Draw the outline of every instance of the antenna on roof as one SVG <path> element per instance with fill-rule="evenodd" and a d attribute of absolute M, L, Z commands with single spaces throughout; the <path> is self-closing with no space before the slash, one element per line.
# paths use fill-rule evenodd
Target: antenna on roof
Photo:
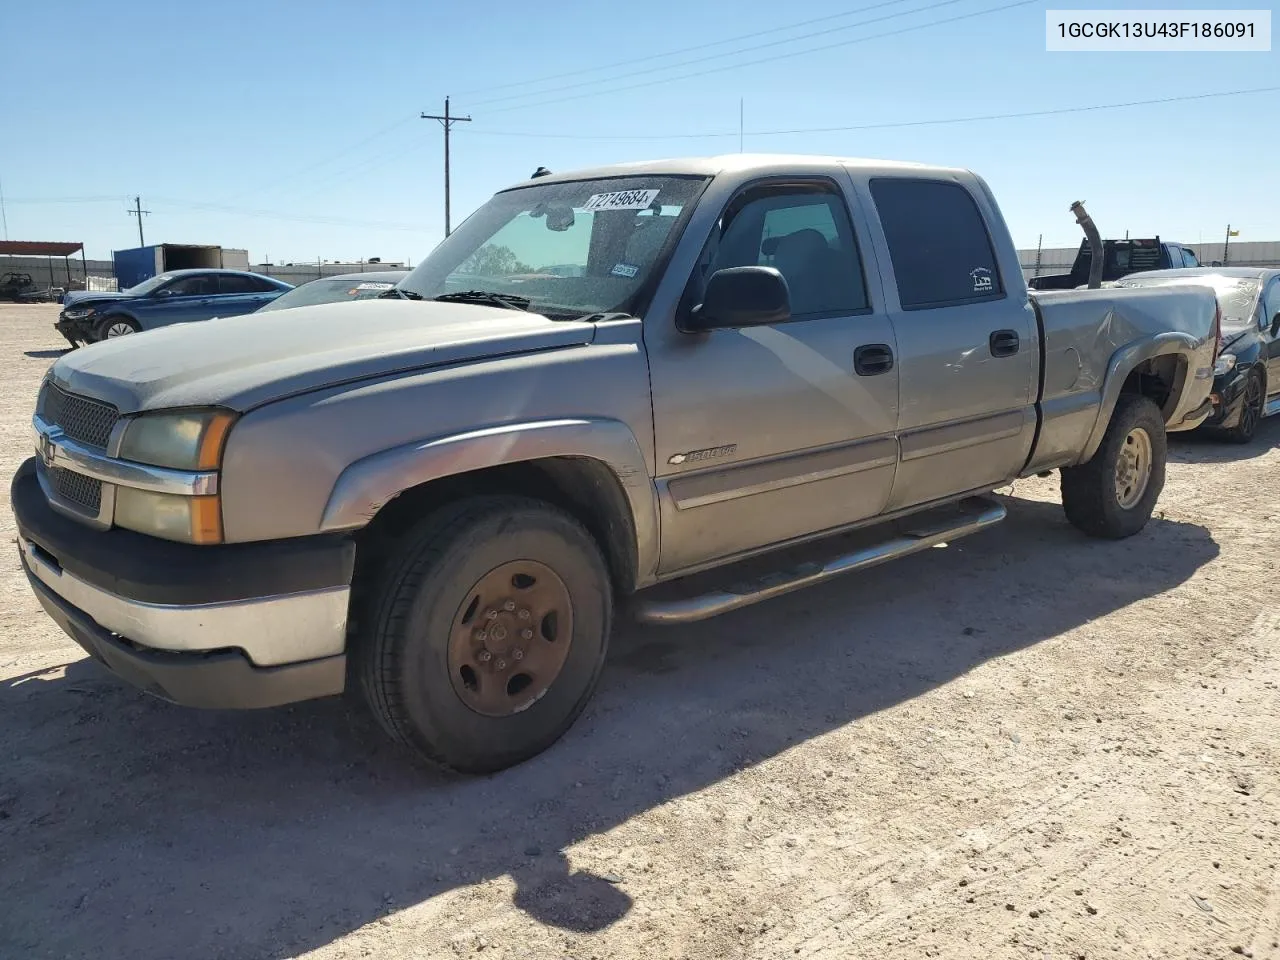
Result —
<path fill-rule="evenodd" d="M 539 166 L 532 175 L 530 179 L 534 179 L 546 176 L 551 175 L 551 171 L 543 166 Z"/>

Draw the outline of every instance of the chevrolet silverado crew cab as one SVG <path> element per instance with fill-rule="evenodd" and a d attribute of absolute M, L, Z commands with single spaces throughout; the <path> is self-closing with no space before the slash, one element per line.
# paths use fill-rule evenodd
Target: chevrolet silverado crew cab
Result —
<path fill-rule="evenodd" d="M 616 606 L 650 623 L 690 622 L 983 529 L 1005 515 L 990 491 L 1016 478 L 1059 469 L 1066 517 L 1088 535 L 1119 539 L 1143 529 L 1165 482 L 1166 431 L 1195 428 L 1205 417 L 1218 342 L 1214 291 L 1194 286 L 1028 293 L 1010 234 L 985 181 L 965 170 L 861 160 L 742 155 L 645 163 L 538 177 L 496 194 L 381 299 L 313 306 L 165 329 L 93 345 L 57 360 L 41 387 L 34 418 L 35 451 L 11 485 L 23 564 L 43 608 L 80 645 L 122 678 L 175 703 L 206 707 L 258 707 L 358 691 L 389 733 L 427 758 L 464 771 L 496 771 L 553 744 L 584 708 L 602 670 Z"/>

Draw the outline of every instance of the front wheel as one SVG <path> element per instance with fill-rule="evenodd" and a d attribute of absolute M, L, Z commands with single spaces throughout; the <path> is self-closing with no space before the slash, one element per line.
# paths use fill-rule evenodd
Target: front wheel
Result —
<path fill-rule="evenodd" d="M 1143 396 L 1123 395 L 1118 402 L 1099 448 L 1089 462 L 1061 470 L 1061 491 L 1064 509 L 1070 522 L 1089 536 L 1118 540 L 1138 533 L 1148 522 L 1164 485 L 1167 456 L 1165 424 L 1160 410 L 1153 401 Z"/>
<path fill-rule="evenodd" d="M 122 316 L 109 316 L 99 324 L 98 333 L 98 340 L 107 340 L 140 332 L 140 327 L 134 319 Z"/>
<path fill-rule="evenodd" d="M 357 640 L 354 665 L 367 703 L 388 733 L 429 760 L 462 772 L 489 773 L 524 761 L 550 746 L 571 726 L 592 695 L 604 663 L 612 619 L 612 588 L 601 552 L 590 534 L 572 516 L 541 502 L 515 497 L 480 497 L 455 504 L 428 518 L 404 538 L 400 554 L 381 573 L 367 635 Z"/>

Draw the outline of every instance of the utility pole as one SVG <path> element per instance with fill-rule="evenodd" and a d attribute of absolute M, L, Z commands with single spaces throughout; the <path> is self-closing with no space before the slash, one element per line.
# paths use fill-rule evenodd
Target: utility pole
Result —
<path fill-rule="evenodd" d="M 0 185 L 0 220 L 3 224 L 3 230 L 4 240 L 8 241 L 7 216 L 5 210 L 5 206 L 2 185 Z"/>
<path fill-rule="evenodd" d="M 143 215 L 148 215 L 151 211 L 142 209 L 139 195 L 135 197 L 135 207 L 127 211 L 129 215 L 133 215 L 137 217 L 138 222 L 139 240 L 140 247 L 145 246 L 145 242 L 143 232 L 143 223 L 142 221 Z"/>
<path fill-rule="evenodd" d="M 1033 277 L 1039 277 L 1042 263 L 1042 248 L 1043 234 L 1039 234 L 1036 255 Z"/>
<path fill-rule="evenodd" d="M 450 99 L 446 97 L 444 103 L 444 112 L 442 116 L 422 113 L 420 118 L 436 120 L 441 122 L 444 134 L 444 199 L 445 221 L 445 237 L 449 236 L 451 231 L 450 210 L 450 131 L 454 122 L 471 122 L 471 116 L 458 117 L 450 114 Z"/>
<path fill-rule="evenodd" d="M 1228 223 L 1226 231 L 1226 237 L 1224 243 L 1224 248 L 1222 266 L 1229 266 L 1229 244 L 1231 236 L 1239 236 L 1239 231 L 1232 231 L 1231 227 Z"/>

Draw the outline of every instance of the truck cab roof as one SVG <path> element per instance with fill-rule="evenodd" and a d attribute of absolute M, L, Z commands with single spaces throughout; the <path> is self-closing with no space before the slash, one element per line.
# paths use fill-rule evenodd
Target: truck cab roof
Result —
<path fill-rule="evenodd" d="M 674 158 L 599 166 L 543 175 L 533 180 L 522 181 L 506 189 L 517 189 L 535 183 L 540 184 L 617 177 L 656 176 L 697 176 L 708 177 L 731 173 L 736 174 L 758 173 L 762 175 L 779 172 L 826 169 L 837 166 L 854 167 L 874 173 L 954 176 L 959 174 L 973 176 L 969 170 L 911 162 L 801 154 L 728 154 L 719 156 Z"/>

